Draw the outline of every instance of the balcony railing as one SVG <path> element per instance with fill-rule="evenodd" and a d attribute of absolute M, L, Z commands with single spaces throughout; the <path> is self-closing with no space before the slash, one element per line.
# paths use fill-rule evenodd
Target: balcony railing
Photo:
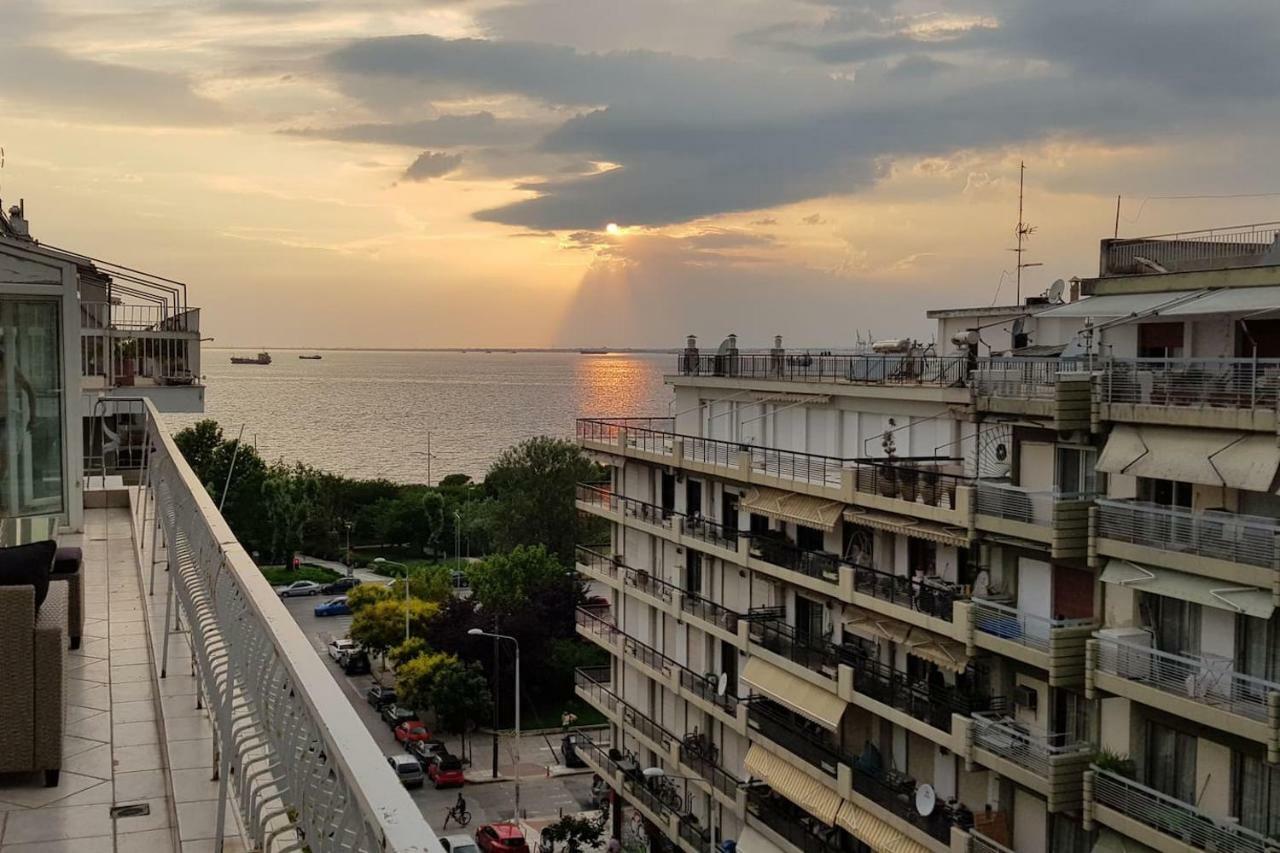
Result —
<path fill-rule="evenodd" d="M 775 533 L 773 534 L 749 534 L 750 552 L 756 558 L 775 566 L 794 571 L 809 577 L 834 583 L 838 582 L 841 562 L 839 555 L 823 551 L 816 551 L 803 548 Z"/>
<path fill-rule="evenodd" d="M 1110 637 L 1098 636 L 1097 641 L 1097 670 L 1179 697 L 1258 721 L 1268 722 L 1268 696 L 1273 693 L 1280 693 L 1280 684 L 1234 671 L 1232 659 L 1223 657 L 1174 654 Z"/>
<path fill-rule="evenodd" d="M 731 798 L 735 797 L 738 789 L 741 784 L 740 780 L 708 758 L 689 750 L 686 746 L 682 745 L 680 749 L 680 760 L 687 766 L 693 769 L 706 781 L 723 794 Z"/>
<path fill-rule="evenodd" d="M 933 458 L 903 458 L 892 462 L 861 460 L 855 463 L 854 487 L 857 492 L 902 500 L 927 506 L 951 509 L 956 508 L 956 492 L 958 487 L 972 483 L 972 478 L 941 469 L 961 467 L 964 460 Z"/>
<path fill-rule="evenodd" d="M 711 623 L 730 633 L 736 634 L 740 617 L 739 613 L 712 601 L 698 594 L 686 590 L 681 593 L 681 607 L 683 611 L 705 622 Z"/>
<path fill-rule="evenodd" d="M 612 689 L 611 680 L 611 673 L 608 667 L 578 668 L 574 674 L 576 687 L 585 692 L 599 704 L 616 713 L 620 710 L 624 723 L 653 742 L 658 743 L 665 749 L 669 749 L 678 739 L 675 735 L 647 714 L 627 702 Z"/>
<path fill-rule="evenodd" d="M 739 533 L 736 529 L 728 527 L 700 516 L 683 516 L 682 525 L 682 530 L 685 536 L 713 546 L 728 550 L 736 550 Z"/>
<path fill-rule="evenodd" d="M 842 853 L 847 847 L 847 833 L 842 829 L 829 827 L 810 815 L 801 808 L 757 788 L 751 788 L 748 797 L 748 809 L 751 814 L 784 839 L 803 853 Z"/>
<path fill-rule="evenodd" d="M 954 807 L 940 802 L 928 816 L 921 815 L 915 807 L 916 782 L 900 774 L 887 772 L 871 772 L 856 764 L 853 767 L 853 790 L 862 795 L 944 844 L 950 844 L 951 830 L 953 824 L 965 829 L 973 825 L 972 814 L 962 806 Z"/>
<path fill-rule="evenodd" d="M 839 745 L 831 742 L 831 736 L 825 732 L 814 731 L 812 723 L 806 724 L 798 723 L 793 714 L 771 701 L 757 697 L 748 705 L 748 725 L 778 745 L 834 778 L 838 775 L 839 763 L 852 763 L 853 759 L 841 751 Z"/>
<path fill-rule="evenodd" d="M 623 433 L 627 434 L 627 446 L 636 449 L 670 455 L 672 431 L 675 419 L 668 417 L 638 417 L 634 418 L 579 418 L 576 423 L 576 436 L 579 440 L 599 443 L 616 444 Z"/>
<path fill-rule="evenodd" d="M 1048 653 L 1050 649 L 1052 632 L 1058 629 L 1085 627 L 1094 623 L 1092 619 L 1085 618 L 1071 619 L 1051 619 L 1026 612 L 992 600 L 975 598 L 972 602 L 971 619 L 976 630 L 1003 639 L 1009 640 L 1043 653 Z"/>
<path fill-rule="evenodd" d="M 967 359 L 962 356 L 846 354 L 836 355 L 813 355 L 805 353 L 788 355 L 759 354 L 678 356 L 677 371 L 685 376 L 727 376 L 805 382 L 826 382 L 883 385 L 934 385 L 946 387 L 962 386 L 967 378 Z"/>
<path fill-rule="evenodd" d="M 622 565 L 624 581 L 626 585 L 654 598 L 669 603 L 679 596 L 680 587 L 664 580 L 649 571 L 625 565 Z"/>
<path fill-rule="evenodd" d="M 575 500 L 596 507 L 608 512 L 616 512 L 624 499 L 614 493 L 607 484 L 578 483 L 575 488 Z"/>
<path fill-rule="evenodd" d="M 1089 367 L 1088 362 L 1079 360 L 1055 358 L 1026 358 L 1022 357 L 1000 358 L 980 358 L 972 380 L 977 395 L 982 396 L 1019 399 L 1054 399 L 1058 377 L 1063 374 L 1087 375 Z"/>
<path fill-rule="evenodd" d="M 1268 568 L 1280 568 L 1280 524 L 1273 518 L 1214 511 L 1197 511 L 1142 502 L 1106 499 L 1097 501 L 1097 535 L 1102 538 L 1171 551 Z"/>
<path fill-rule="evenodd" d="M 189 635 L 194 671 L 210 713 L 226 803 L 238 810 L 253 847 L 267 850 L 282 831 L 304 840 L 312 851 L 415 852 L 434 847 L 434 833 L 383 758 L 382 751 L 299 626 L 228 527 L 205 488 L 184 459 L 150 401 L 145 401 L 148 455 L 137 504 L 140 529 L 156 524 L 166 549 L 168 572 L 152 573 L 166 578 Z"/>
<path fill-rule="evenodd" d="M 574 677 L 575 687 L 587 694 L 591 700 L 611 713 L 616 713 L 619 701 L 617 695 L 613 693 L 611 683 L 612 675 L 610 666 L 601 667 L 579 668 L 575 670 Z"/>
<path fill-rule="evenodd" d="M 1280 850 L 1280 842 L 1231 822 L 1218 819 L 1193 806 L 1115 773 L 1094 767 L 1092 779 L 1093 802 L 1110 809 L 1197 849 L 1235 853 L 1275 853 Z"/>
<path fill-rule="evenodd" d="M 1064 501 L 1079 501 L 1091 498 L 1092 493 L 1076 492 L 1062 492 L 1054 490 L 1033 490 L 1005 483 L 978 481 L 977 486 L 976 513 L 1039 526 L 1053 526 L 1055 504 Z"/>
<path fill-rule="evenodd" d="M 1049 734 L 1014 720 L 1002 714 L 980 712 L 973 715 L 973 745 L 1010 761 L 1041 777 L 1050 778 L 1051 759 L 1061 756 L 1088 756 L 1094 751 L 1091 745 L 1066 734 Z"/>
<path fill-rule="evenodd" d="M 702 676 L 686 668 L 682 667 L 679 674 L 681 686 L 698 696 L 702 700 L 718 707 L 726 713 L 732 716 L 736 715 L 738 706 L 741 700 L 737 695 L 727 692 L 723 694 L 719 692 L 718 677 L 713 674 Z"/>
<path fill-rule="evenodd" d="M 1280 223 L 1266 222 L 1254 224 L 1176 233 L 1136 238 L 1103 240 L 1102 276 L 1145 274 L 1159 271 L 1153 264 L 1170 272 L 1257 265 L 1275 243 L 1280 230 Z"/>
<path fill-rule="evenodd" d="M 586 547 L 580 545 L 575 547 L 575 563 L 582 566 L 592 573 L 614 579 L 618 578 L 618 563 L 613 557 L 597 552 Z"/>
<path fill-rule="evenodd" d="M 854 691 L 903 712 L 944 732 L 951 732 L 951 715 L 970 716 L 978 712 L 1004 709 L 1004 698 L 944 684 L 936 684 L 927 680 L 915 679 L 887 664 L 864 657 L 855 664 Z"/>
<path fill-rule="evenodd" d="M 854 592 L 868 595 L 878 599 L 950 622 L 953 618 L 954 601 L 967 599 L 961 588 L 939 578 L 926 577 L 916 578 L 884 572 L 865 566 L 857 566 L 854 575 Z"/>
<path fill-rule="evenodd" d="M 1280 387 L 1280 359 L 1231 358 L 1227 359 L 1148 358 L 1144 359 L 1108 359 L 1103 364 L 1101 399 L 1108 403 L 1123 403 L 1176 408 L 1276 408 L 1277 392 Z"/>
<path fill-rule="evenodd" d="M 624 634 L 615 626 L 611 620 L 602 615 L 609 612 L 607 608 L 602 608 L 598 611 L 580 607 L 575 612 L 575 622 L 578 628 L 608 645 L 618 647 Z"/>
<path fill-rule="evenodd" d="M 829 678 L 834 678 L 838 661 L 838 647 L 824 638 L 808 637 L 799 633 L 797 629 L 778 619 L 752 618 L 750 625 L 750 639 L 768 650 Z"/>
<path fill-rule="evenodd" d="M 1015 853 L 1015 851 L 973 829 L 970 833 L 971 842 L 970 853 Z"/>

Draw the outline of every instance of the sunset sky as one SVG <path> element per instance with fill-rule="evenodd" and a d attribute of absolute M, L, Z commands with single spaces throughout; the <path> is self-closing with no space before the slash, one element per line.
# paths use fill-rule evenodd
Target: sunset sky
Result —
<path fill-rule="evenodd" d="M 751 347 L 780 332 L 794 345 L 848 346 L 857 334 L 929 336 L 923 309 L 1013 301 L 1011 269 L 1019 159 L 1027 162 L 1027 220 L 1036 225 L 1023 295 L 1043 291 L 1053 279 L 1096 272 L 1098 238 L 1111 235 L 1119 193 L 1121 236 L 1280 219 L 1280 169 L 1280 5 L 1273 0 L 1079 0 L 914 2 L 838 0 L 0 0 L 0 143 L 6 153 L 0 188 L 5 207 L 23 197 L 37 238 L 186 281 L 217 346 L 677 345 L 692 331 L 712 345 L 733 330 Z"/>

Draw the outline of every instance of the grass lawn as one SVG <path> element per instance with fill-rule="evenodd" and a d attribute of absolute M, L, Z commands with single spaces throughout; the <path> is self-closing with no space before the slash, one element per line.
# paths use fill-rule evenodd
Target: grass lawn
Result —
<path fill-rule="evenodd" d="M 522 708 L 521 726 L 523 730 L 531 731 L 539 729 L 559 728 L 562 724 L 561 714 L 566 710 L 578 716 L 574 726 L 594 726 L 606 723 L 607 719 L 603 714 L 577 696 L 573 695 L 562 702 L 539 709 Z"/>
<path fill-rule="evenodd" d="M 263 566 L 259 569 L 271 585 L 286 585 L 298 580 L 309 580 L 321 583 L 329 583 L 342 576 L 334 570 L 304 564 L 296 571 L 283 566 Z"/>

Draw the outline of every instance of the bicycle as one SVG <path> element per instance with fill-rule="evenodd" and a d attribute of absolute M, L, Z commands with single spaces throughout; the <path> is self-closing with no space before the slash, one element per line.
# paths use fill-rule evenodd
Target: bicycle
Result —
<path fill-rule="evenodd" d="M 471 813 L 464 809 L 459 809 L 456 805 L 448 810 L 444 823 L 442 828 L 447 828 L 448 824 L 451 819 L 459 826 L 465 826 L 471 821 Z"/>

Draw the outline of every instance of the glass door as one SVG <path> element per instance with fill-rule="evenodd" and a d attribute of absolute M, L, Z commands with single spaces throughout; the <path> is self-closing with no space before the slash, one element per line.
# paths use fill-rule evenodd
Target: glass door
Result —
<path fill-rule="evenodd" d="M 30 298 L 0 297 L 0 518 L 62 514 L 65 510 L 64 438 L 59 301 Z"/>

